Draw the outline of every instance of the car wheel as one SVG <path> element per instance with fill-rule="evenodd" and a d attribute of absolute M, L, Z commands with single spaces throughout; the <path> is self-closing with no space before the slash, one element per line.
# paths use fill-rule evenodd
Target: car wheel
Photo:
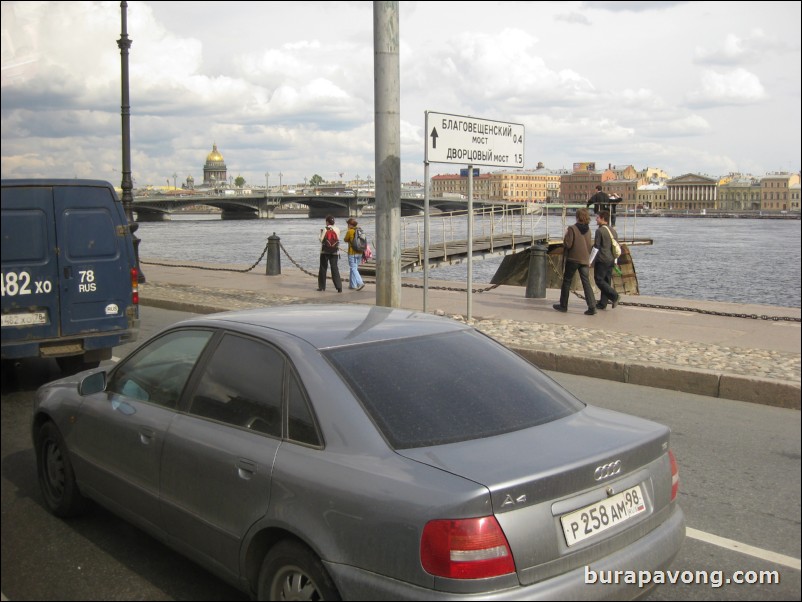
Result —
<path fill-rule="evenodd" d="M 258 600 L 284 600 L 301 601 L 340 600 L 340 597 L 330 577 L 321 562 L 309 548 L 297 542 L 285 541 L 276 545 L 266 556 L 259 575 L 258 592 Z"/>
<path fill-rule="evenodd" d="M 68 517 L 77 515 L 83 510 L 86 504 L 86 500 L 80 492 L 77 485 L 66 445 L 62 436 L 55 424 L 47 421 L 39 430 L 36 441 L 37 471 L 39 484 L 48 510 L 57 516 Z"/>

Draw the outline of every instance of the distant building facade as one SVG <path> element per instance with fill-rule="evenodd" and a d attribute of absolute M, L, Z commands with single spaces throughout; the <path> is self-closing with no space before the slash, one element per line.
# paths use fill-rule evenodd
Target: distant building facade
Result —
<path fill-rule="evenodd" d="M 601 184 L 605 192 L 608 192 L 606 185 L 609 181 L 615 179 L 615 173 L 610 169 L 601 170 L 581 169 L 561 176 L 560 188 L 561 192 L 561 200 L 566 203 L 585 203 L 596 191 L 596 186 Z M 575 165 L 583 166 L 586 164 L 576 164 Z"/>
<path fill-rule="evenodd" d="M 478 200 L 496 200 L 508 202 L 543 202 L 560 197 L 560 174 L 545 167 L 539 162 L 535 170 L 505 170 L 488 173 L 480 173 L 473 176 L 473 199 Z M 467 198 L 468 190 L 467 173 L 438 175 L 431 178 L 431 197 L 448 197 Z"/>
<path fill-rule="evenodd" d="M 754 177 L 737 174 L 731 174 L 719 183 L 718 204 L 717 208 L 723 211 L 739 211 L 760 210 L 761 188 L 759 179 Z"/>
<path fill-rule="evenodd" d="M 668 190 L 665 184 L 655 183 L 650 183 L 640 186 L 637 191 L 635 199 L 637 204 L 641 207 L 654 210 L 664 208 L 667 203 Z"/>
<path fill-rule="evenodd" d="M 787 211 L 791 208 L 792 194 L 791 186 L 800 185 L 800 177 L 798 173 L 793 174 L 786 172 L 778 172 L 765 175 L 760 181 L 761 199 L 760 209 L 768 211 Z"/>
<path fill-rule="evenodd" d="M 704 175 L 689 173 L 667 181 L 667 207 L 662 208 L 677 211 L 699 212 L 703 210 L 717 209 L 718 189 L 718 180 Z"/>

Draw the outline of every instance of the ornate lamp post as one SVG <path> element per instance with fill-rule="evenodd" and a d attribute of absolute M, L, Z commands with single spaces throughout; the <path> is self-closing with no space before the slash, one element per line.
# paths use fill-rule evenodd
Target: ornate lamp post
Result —
<path fill-rule="evenodd" d="M 121 185 L 123 206 L 128 222 L 132 237 L 135 254 L 138 277 L 138 282 L 144 283 L 146 279 L 141 269 L 139 259 L 139 248 L 140 240 L 134 234 L 138 227 L 133 217 L 133 184 L 131 172 L 130 133 L 130 109 L 128 55 L 132 42 L 127 35 L 127 1 L 120 2 L 121 10 L 121 37 L 117 42 L 121 56 L 121 107 L 122 129 L 122 180 Z"/>

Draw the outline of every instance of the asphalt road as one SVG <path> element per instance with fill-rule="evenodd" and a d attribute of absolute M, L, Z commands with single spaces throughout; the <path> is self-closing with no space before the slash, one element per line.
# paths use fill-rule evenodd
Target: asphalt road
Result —
<path fill-rule="evenodd" d="M 686 514 L 690 534 L 671 568 L 681 580 L 707 575 L 709 582 L 665 585 L 648 595 L 648 600 L 800 600 L 800 412 L 563 374 L 549 374 L 586 402 L 656 420 L 672 427 L 672 445 L 680 467 L 680 503 Z M 54 360 L 25 362 L 13 381 L 4 372 L 2 398 L 2 591 L 9 600 L 245 600 L 242 594 L 132 526 L 96 506 L 86 517 L 65 522 L 44 511 L 38 487 L 29 430 L 33 393 L 38 385 L 60 376 Z M 163 327 L 191 314 L 144 307 L 141 340 Z M 779 584 L 718 584 L 718 580 L 738 578 L 740 570 L 748 580 L 764 570 L 779 578 Z M 122 356 L 130 349 L 118 348 L 115 353 Z"/>

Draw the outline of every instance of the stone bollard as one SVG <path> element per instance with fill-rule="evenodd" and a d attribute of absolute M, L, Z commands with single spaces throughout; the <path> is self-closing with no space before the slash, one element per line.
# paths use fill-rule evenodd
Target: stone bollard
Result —
<path fill-rule="evenodd" d="M 275 232 L 270 236 L 268 238 L 266 271 L 266 275 L 270 276 L 275 275 L 281 275 L 280 254 L 280 239 Z"/>
<path fill-rule="evenodd" d="M 548 247 L 540 245 L 535 245 L 530 248 L 530 258 L 525 297 L 528 298 L 545 298 L 547 285 L 547 255 Z"/>

